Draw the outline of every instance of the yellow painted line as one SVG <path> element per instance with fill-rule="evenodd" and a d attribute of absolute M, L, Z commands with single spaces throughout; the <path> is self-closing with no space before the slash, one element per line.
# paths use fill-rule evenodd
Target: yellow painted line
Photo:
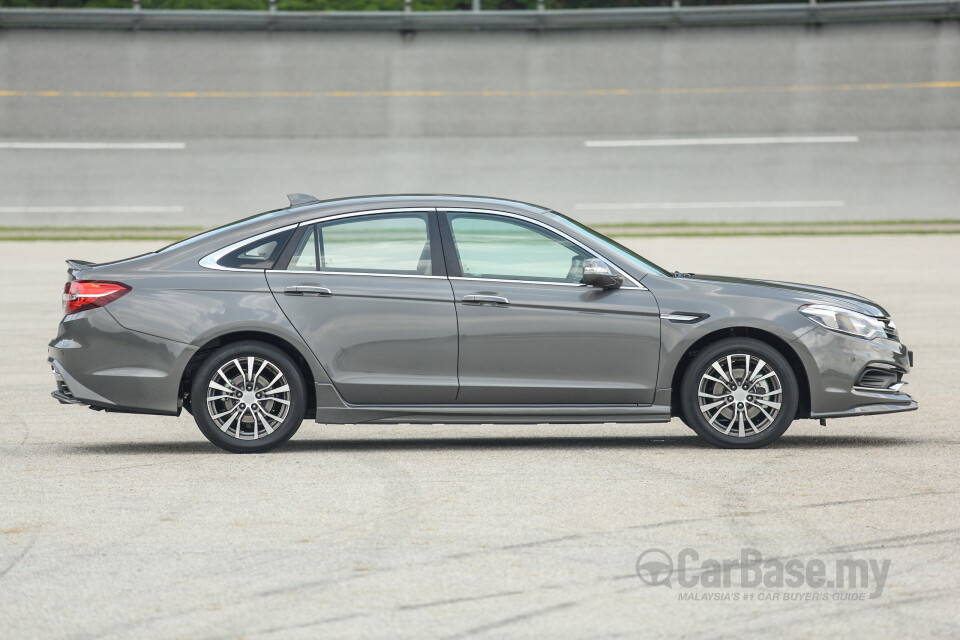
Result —
<path fill-rule="evenodd" d="M 716 87 L 558 90 L 475 90 L 453 91 L 443 90 L 335 91 L 72 91 L 50 90 L 0 90 L 0 97 L 115 98 L 188 99 L 334 98 L 396 98 L 491 97 L 556 97 L 727 94 L 814 92 L 865 91 L 960 88 L 960 81 L 937 81 L 931 82 L 847 84 L 825 85 Z"/>

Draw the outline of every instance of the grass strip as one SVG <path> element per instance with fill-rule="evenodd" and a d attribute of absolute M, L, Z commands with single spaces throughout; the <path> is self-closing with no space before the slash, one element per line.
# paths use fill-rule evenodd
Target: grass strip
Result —
<path fill-rule="evenodd" d="M 67 236 L 63 235 L 4 235 L 0 234 L 0 242 L 37 241 L 61 241 L 65 242 L 72 241 L 155 241 L 174 242 L 182 239 L 186 236 L 180 235 L 152 235 L 148 236 L 138 235 L 98 235 L 94 234 L 84 235 L 79 235 L 75 234 Z"/>
<path fill-rule="evenodd" d="M 665 232 L 654 231 L 647 233 L 611 233 L 610 236 L 616 238 L 686 237 L 777 237 L 800 236 L 855 236 L 900 235 L 951 235 L 960 234 L 960 227 L 953 229 L 895 229 L 873 230 L 868 229 L 823 231 L 810 230 L 752 231 L 747 230 L 739 231 L 687 231 Z"/>
<path fill-rule="evenodd" d="M 0 232 L 67 232 L 71 231 L 86 232 L 120 232 L 127 231 L 136 232 L 141 231 L 146 232 L 151 231 L 169 233 L 178 233 L 182 232 L 195 233 L 202 231 L 208 227 L 200 226 L 0 226 Z"/>
<path fill-rule="evenodd" d="M 656 222 L 644 223 L 600 223 L 591 226 L 616 238 L 687 237 L 759 237 L 885 235 L 952 235 L 960 233 L 960 219 L 929 219 L 925 220 L 786 222 L 736 223 L 727 222 L 713 223 L 691 222 L 669 223 Z M 205 228 L 200 226 L 190 227 L 136 227 L 132 226 L 102 227 L 72 227 L 38 226 L 28 227 L 0 226 L 0 241 L 152 241 L 173 242 L 196 234 Z"/>
<path fill-rule="evenodd" d="M 893 220 L 859 220 L 801 221 L 791 221 L 775 222 L 771 221 L 749 222 L 635 222 L 630 221 L 621 223 L 611 222 L 597 223 L 589 225 L 597 229 L 630 228 L 694 227 L 716 227 L 720 228 L 739 227 L 751 228 L 786 227 L 792 228 L 854 226 L 864 227 L 868 228 L 872 226 L 908 226 L 939 225 L 960 226 L 960 219 L 897 219 Z"/>

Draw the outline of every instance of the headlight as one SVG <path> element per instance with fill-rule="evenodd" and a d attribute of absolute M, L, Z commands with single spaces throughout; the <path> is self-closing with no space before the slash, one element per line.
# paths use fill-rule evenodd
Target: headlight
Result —
<path fill-rule="evenodd" d="M 882 322 L 875 318 L 857 312 L 842 308 L 825 305 L 806 305 L 798 309 L 801 313 L 828 329 L 869 339 L 886 337 L 885 327 Z"/>

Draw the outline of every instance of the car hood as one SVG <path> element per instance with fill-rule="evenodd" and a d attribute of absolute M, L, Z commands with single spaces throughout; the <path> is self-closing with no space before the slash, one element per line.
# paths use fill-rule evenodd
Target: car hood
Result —
<path fill-rule="evenodd" d="M 683 277 L 702 281 L 724 283 L 754 287 L 767 290 L 772 294 L 775 289 L 781 298 L 784 294 L 793 295 L 799 304 L 820 302 L 839 306 L 872 316 L 883 317 L 889 317 L 888 313 L 877 303 L 867 298 L 852 293 L 820 286 L 767 280 L 738 278 L 721 276 L 691 274 Z"/>

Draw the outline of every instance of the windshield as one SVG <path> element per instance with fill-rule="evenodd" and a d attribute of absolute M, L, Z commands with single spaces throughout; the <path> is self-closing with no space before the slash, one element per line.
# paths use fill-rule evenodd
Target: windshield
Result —
<path fill-rule="evenodd" d="M 268 218 L 280 213 L 287 211 L 287 209 L 278 209 L 257 214 L 210 229 L 161 248 L 155 253 L 161 253 L 170 250 L 179 248 L 202 240 L 215 233 L 258 220 Z"/>
<path fill-rule="evenodd" d="M 645 271 L 667 276 L 671 275 L 671 272 L 649 261 L 630 249 L 573 219 L 557 212 L 551 210 L 550 214 L 555 215 L 563 221 L 573 226 L 582 233 L 590 237 L 607 250 L 611 258 L 619 258 L 626 263 L 637 267 Z"/>

